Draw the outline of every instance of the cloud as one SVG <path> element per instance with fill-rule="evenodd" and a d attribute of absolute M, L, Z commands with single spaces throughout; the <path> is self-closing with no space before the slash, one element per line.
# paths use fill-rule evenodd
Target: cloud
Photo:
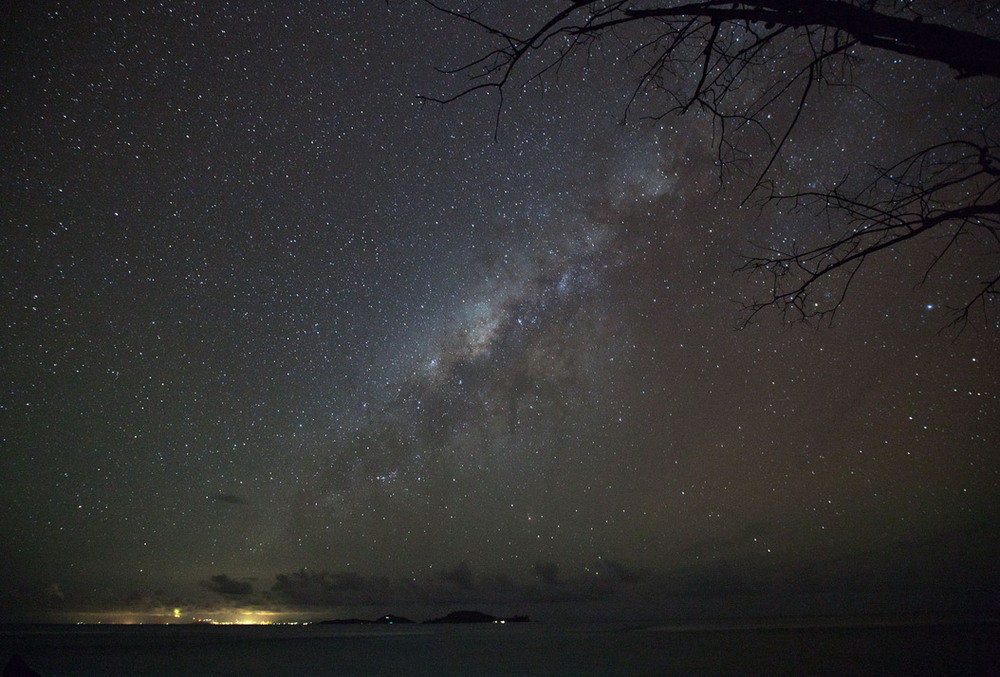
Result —
<path fill-rule="evenodd" d="M 471 590 L 475 589 L 475 578 L 470 565 L 467 561 L 463 561 L 453 568 L 438 572 L 435 577 L 442 581 L 456 585 L 459 589 L 466 590 Z"/>
<path fill-rule="evenodd" d="M 144 593 L 134 589 L 124 598 L 124 608 L 130 611 L 150 613 L 165 613 L 174 608 L 189 606 L 191 602 L 176 595 L 169 595 L 162 590 L 157 590 L 151 593 Z"/>
<path fill-rule="evenodd" d="M 392 587 L 387 578 L 368 577 L 352 572 L 340 572 L 314 571 L 303 569 L 297 572 L 277 574 L 271 590 L 277 598 L 286 603 L 307 606 L 335 606 L 349 604 L 365 604 L 380 603 L 392 597 Z"/>
<path fill-rule="evenodd" d="M 235 505 L 243 505 L 248 504 L 246 500 L 236 495 L 223 493 L 219 493 L 209 498 L 214 503 L 223 503 Z"/>
<path fill-rule="evenodd" d="M 65 600 L 65 595 L 58 583 L 52 583 L 45 587 L 45 594 L 60 601 Z"/>
<path fill-rule="evenodd" d="M 203 582 L 202 585 L 212 591 L 227 596 L 244 596 L 252 594 L 253 590 L 252 584 L 247 581 L 239 581 L 231 578 L 225 574 L 218 574 Z"/>
<path fill-rule="evenodd" d="M 506 573 L 488 572 L 477 573 L 467 560 L 450 567 L 441 568 L 424 580 L 392 579 L 349 572 L 335 572 L 302 569 L 296 572 L 277 574 L 270 593 L 274 601 L 297 607 L 327 607 L 364 605 L 439 604 L 528 604 L 540 602 L 592 600 L 604 600 L 627 592 L 645 579 L 644 575 L 612 560 L 601 560 L 588 567 L 580 567 L 580 574 L 573 576 L 563 576 L 559 566 L 553 562 L 537 562 L 532 569 L 539 582 L 526 578 L 518 579 Z"/>
<path fill-rule="evenodd" d="M 534 564 L 533 568 L 534 572 L 542 582 L 548 586 L 555 586 L 559 584 L 559 568 L 557 564 L 553 562 L 545 562 L 539 561 Z"/>
<path fill-rule="evenodd" d="M 605 575 L 620 584 L 631 584 L 639 582 L 646 577 L 645 572 L 632 569 L 617 561 L 608 559 L 601 559 L 598 564 Z"/>

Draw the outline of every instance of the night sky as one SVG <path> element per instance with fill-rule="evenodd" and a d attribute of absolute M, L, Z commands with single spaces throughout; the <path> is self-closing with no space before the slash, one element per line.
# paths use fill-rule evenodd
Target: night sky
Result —
<path fill-rule="evenodd" d="M 747 196 L 753 175 L 721 174 L 714 161 L 712 121 L 695 113 L 651 119 L 658 101 L 645 98 L 621 125 L 634 82 L 626 48 L 613 41 L 526 86 L 513 82 L 497 124 L 497 97 L 482 93 L 442 106 L 419 98 L 451 96 L 468 83 L 436 69 L 461 65 L 494 45 L 482 31 L 417 2 L 5 2 L 2 12 L 0 231 L 0 620 L 122 620 L 307 618 L 400 613 L 419 618 L 460 607 L 561 619 L 997 610 L 1000 605 L 1000 328 L 995 301 L 962 332 L 950 329 L 948 307 L 965 301 L 971 269 L 996 250 L 973 242 L 919 284 L 935 249 L 919 243 L 867 264 L 832 325 L 789 325 L 766 311 L 742 331 L 743 304 L 766 288 L 766 280 L 732 273 L 755 245 L 824 237 L 825 216 L 781 211 Z M 855 77 L 867 90 L 827 87 L 812 103 L 771 176 L 778 181 L 830 182 L 944 137 L 997 128 L 996 113 L 978 104 L 998 83 L 986 78 L 957 79 L 943 66 L 859 48 Z M 498 14 L 495 2 L 483 14 L 514 30 L 536 25 L 543 13 Z M 996 14 L 977 26 L 996 34 Z"/>

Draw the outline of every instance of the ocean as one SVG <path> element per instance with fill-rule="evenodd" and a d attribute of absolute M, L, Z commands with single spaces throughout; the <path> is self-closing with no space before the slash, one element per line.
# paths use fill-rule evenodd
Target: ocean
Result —
<path fill-rule="evenodd" d="M 918 675 L 1000 675 L 1000 624 L 968 621 L 943 624 L 814 624 L 796 627 L 781 623 L 694 625 L 650 623 L 552 624 L 541 623 L 456 625 L 256 626 L 149 625 L 135 626 L 81 625 L 29 625 L 0 627 L 0 660 L 4 666 L 14 653 L 42 677 L 123 676 L 161 677 L 326 675 L 351 676 L 543 675 L 548 676 L 682 675 L 687 676 L 765 675 L 769 676 Z"/>

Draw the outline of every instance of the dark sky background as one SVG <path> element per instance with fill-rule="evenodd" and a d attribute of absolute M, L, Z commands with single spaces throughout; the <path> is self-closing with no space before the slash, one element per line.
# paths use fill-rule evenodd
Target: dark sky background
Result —
<path fill-rule="evenodd" d="M 1000 482 L 1000 332 L 996 312 L 960 334 L 946 329 L 948 305 L 965 300 L 975 244 L 918 287 L 932 249 L 915 245 L 866 268 L 832 327 L 788 326 L 768 313 L 740 332 L 741 305 L 765 283 L 732 273 L 752 244 L 814 239 L 828 232 L 824 218 L 744 205 L 748 180 L 735 176 L 721 191 L 709 120 L 695 115 L 619 123 L 634 82 L 616 43 L 508 96 L 494 141 L 496 99 L 477 95 L 443 107 L 417 98 L 453 94 L 466 84 L 436 71 L 479 55 L 492 43 L 468 25 L 411 2 L 140 2 L 6 2 L 2 8 L 0 458 L 0 618 L 6 620 L 128 620 L 205 617 L 249 619 L 403 613 L 420 618 L 462 607 L 556 619 L 998 610 Z M 976 103 L 998 84 L 983 78 L 958 81 L 943 66 L 862 50 L 856 76 L 877 99 L 843 87 L 820 93 L 773 173 L 778 180 L 830 181 L 929 142 L 996 123 Z M 539 20 L 527 11 L 497 19 L 513 29 Z"/>

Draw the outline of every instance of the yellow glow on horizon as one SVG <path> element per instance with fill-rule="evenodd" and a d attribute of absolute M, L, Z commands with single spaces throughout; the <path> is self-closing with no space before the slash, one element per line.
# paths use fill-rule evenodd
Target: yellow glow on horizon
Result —
<path fill-rule="evenodd" d="M 51 621 L 81 624 L 148 625 L 169 625 L 181 623 L 224 625 L 291 625 L 307 624 L 313 620 L 308 614 L 303 615 L 283 610 L 261 609 L 240 609 L 236 608 L 218 609 L 212 611 L 181 607 L 168 607 L 153 612 L 145 613 L 122 610 L 91 611 L 68 613 L 57 617 L 53 616 Z"/>

